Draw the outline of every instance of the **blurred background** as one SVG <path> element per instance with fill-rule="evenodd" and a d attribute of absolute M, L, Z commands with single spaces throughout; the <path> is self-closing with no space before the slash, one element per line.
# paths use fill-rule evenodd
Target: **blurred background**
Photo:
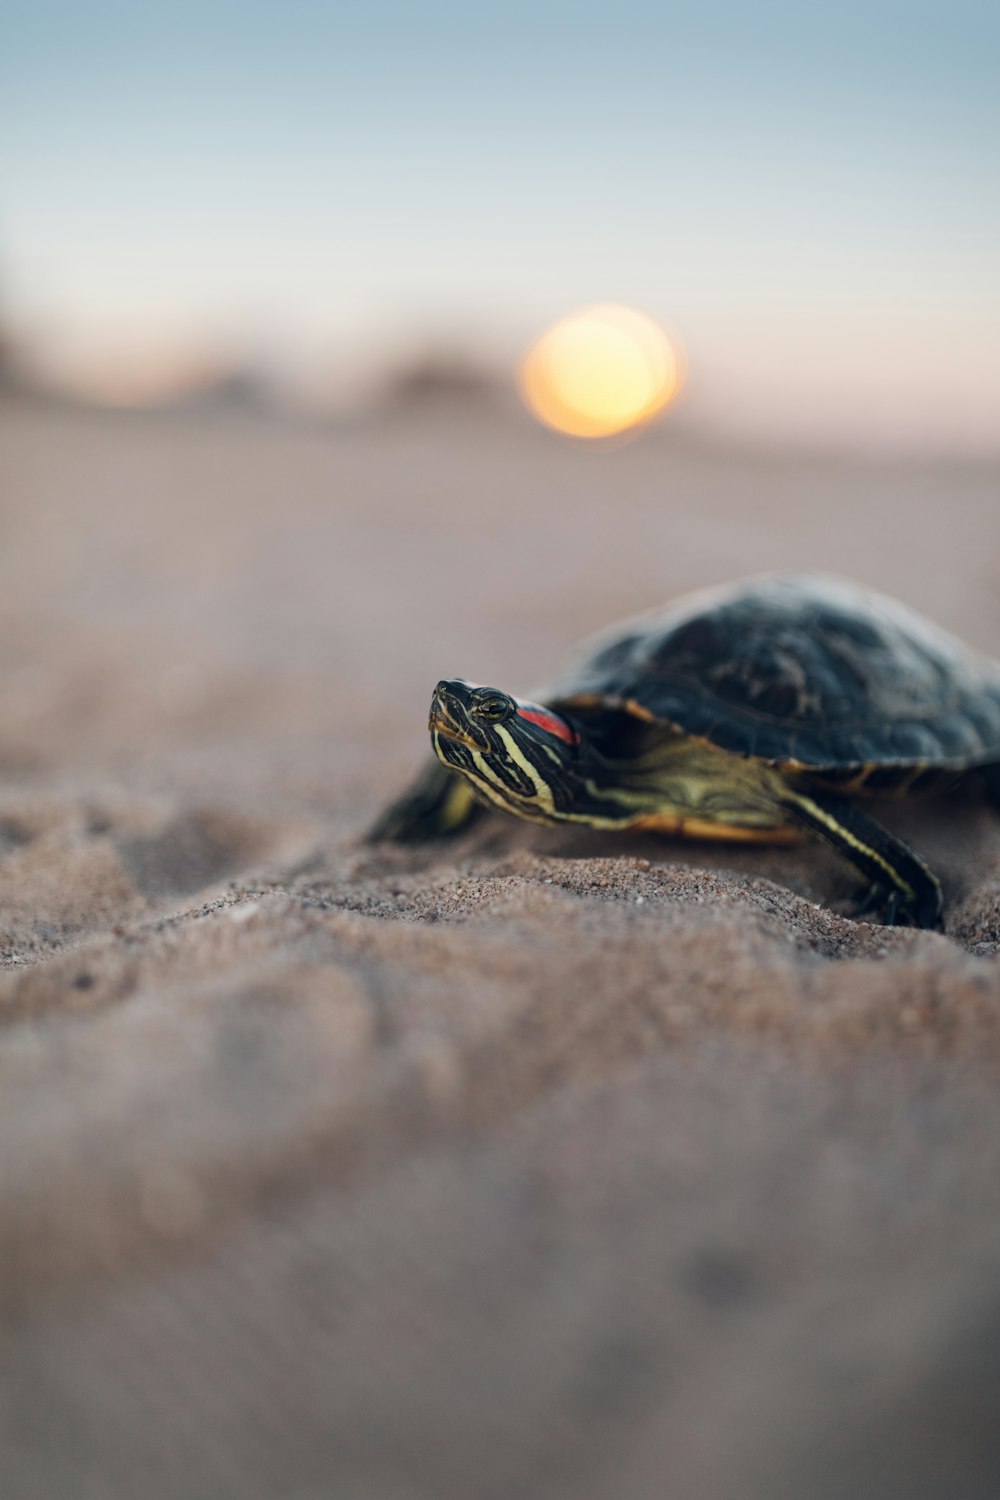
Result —
<path fill-rule="evenodd" d="M 495 12 L 449 3 L 131 5 L 46 0 L 13 8 L 3 50 L 0 324 L 8 440 L 8 649 L 25 685 L 13 756 L 37 754 L 46 681 L 65 735 L 65 671 L 84 674 L 74 749 L 102 733 L 155 757 L 178 722 L 207 727 L 252 679 L 257 689 L 233 722 L 338 747 L 341 772 L 378 735 L 388 786 L 421 751 L 427 689 L 443 672 L 527 686 L 546 677 L 578 635 L 685 588 L 772 566 L 828 567 L 898 593 L 986 647 L 1000 636 L 995 508 L 1000 354 L 997 14 L 988 4 L 858 3 L 827 12 L 774 1 L 755 7 L 515 2 Z M 103 681 L 113 730 L 89 710 Z M 325 797 L 359 814 L 356 792 Z"/>
<path fill-rule="evenodd" d="M 854 877 L 823 851 L 619 840 L 494 825 L 455 851 L 372 849 L 359 836 L 426 758 L 428 696 L 441 675 L 531 693 L 583 635 L 686 589 L 772 568 L 827 568 L 895 594 L 976 645 L 1000 656 L 1000 9 L 984 0 L 621 4 L 364 0 L 154 4 L 13 0 L 0 49 L 0 1491 L 14 1500 L 328 1500 L 802 1500 L 996 1500 L 1000 1235 L 996 959 L 1000 946 L 1000 823 L 976 800 L 887 813 L 944 876 L 949 938 L 840 921 Z"/>
<path fill-rule="evenodd" d="M 675 325 L 689 351 L 692 378 L 677 421 L 711 434 L 966 454 L 996 451 L 1000 332 L 996 268 L 1000 237 L 996 7 L 970 0 L 950 6 L 887 0 L 823 10 L 772 0 L 757 6 L 548 3 L 472 9 L 456 3 L 260 3 L 154 6 L 43 0 L 14 7 L 4 32 L 0 295 L 9 365 L 18 377 L 91 403 L 144 407 L 213 394 L 234 403 L 338 417 L 372 403 L 398 370 L 433 357 L 474 369 L 507 391 L 516 360 L 541 329 L 579 304 L 625 301 Z"/>

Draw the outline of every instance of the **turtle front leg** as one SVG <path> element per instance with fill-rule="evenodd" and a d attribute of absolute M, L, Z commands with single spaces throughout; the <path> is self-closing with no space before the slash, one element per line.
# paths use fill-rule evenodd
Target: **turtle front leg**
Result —
<path fill-rule="evenodd" d="M 475 799 L 467 782 L 434 759 L 407 792 L 386 808 L 365 836 L 365 842 L 419 843 L 452 838 L 470 827 L 485 811 Z"/>
<path fill-rule="evenodd" d="M 781 800 L 789 816 L 852 863 L 865 877 L 870 887 L 858 914 L 880 907 L 886 925 L 912 925 L 919 928 L 940 930 L 942 926 L 942 897 L 939 879 L 917 855 L 873 818 L 848 800 L 816 790 L 800 791 L 789 787 Z"/>

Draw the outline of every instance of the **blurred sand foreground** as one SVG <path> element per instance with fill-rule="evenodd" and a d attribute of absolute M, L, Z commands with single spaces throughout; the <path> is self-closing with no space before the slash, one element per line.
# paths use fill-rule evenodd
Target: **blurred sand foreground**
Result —
<path fill-rule="evenodd" d="M 776 851 L 561 835 L 494 821 L 450 854 L 365 849 L 357 836 L 424 757 L 429 689 L 441 674 L 530 689 L 584 633 L 691 587 L 770 567 L 822 566 L 888 589 L 985 649 L 1000 650 L 1000 509 L 995 468 L 720 453 L 664 435 L 612 453 L 581 452 L 487 408 L 401 410 L 369 426 L 326 434 L 226 421 L 68 414 L 10 402 L 2 410 L 0 713 L 0 1140 L 0 1490 L 5 1500 L 647 1500 L 997 1500 L 1000 1479 L 1000 818 L 970 796 L 885 815 L 938 866 L 946 881 L 948 936 L 882 929 L 842 917 L 853 876 L 818 847 Z"/>

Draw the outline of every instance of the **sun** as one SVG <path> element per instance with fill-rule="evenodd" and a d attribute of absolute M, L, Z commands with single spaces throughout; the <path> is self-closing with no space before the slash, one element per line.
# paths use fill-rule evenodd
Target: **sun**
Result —
<path fill-rule="evenodd" d="M 674 399 L 682 383 L 682 359 L 659 325 L 632 308 L 615 304 L 602 304 L 578 311 L 551 327 L 530 349 L 521 367 L 520 386 L 524 401 L 539 420 L 559 432 L 582 438 L 604 438 L 646 425 Z"/>

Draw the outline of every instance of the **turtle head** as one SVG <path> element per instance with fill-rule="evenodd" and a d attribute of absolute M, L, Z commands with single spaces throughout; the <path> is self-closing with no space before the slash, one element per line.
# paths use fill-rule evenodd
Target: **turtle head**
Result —
<path fill-rule="evenodd" d="M 457 679 L 439 681 L 433 696 L 428 723 L 435 752 L 444 765 L 466 777 L 480 798 L 526 819 L 543 822 L 559 821 L 561 809 L 572 804 L 577 794 L 580 734 L 565 717 L 544 706 L 518 699 L 500 690 Z"/>

